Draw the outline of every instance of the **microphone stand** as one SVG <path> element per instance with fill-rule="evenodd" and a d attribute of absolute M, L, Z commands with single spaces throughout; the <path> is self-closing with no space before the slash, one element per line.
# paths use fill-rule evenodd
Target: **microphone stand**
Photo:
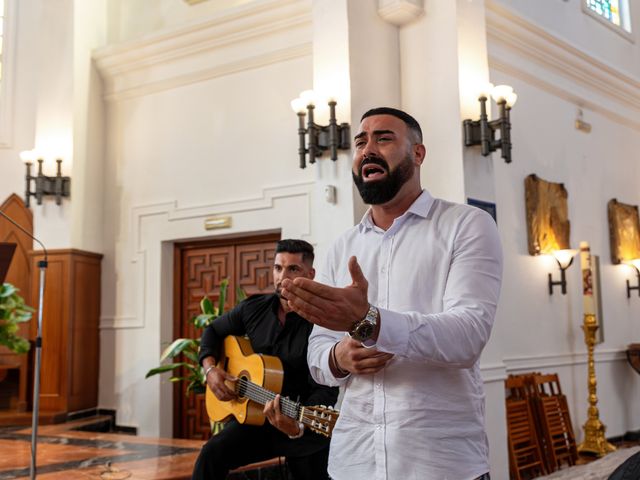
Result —
<path fill-rule="evenodd" d="M 35 354 L 35 365 L 34 380 L 32 422 L 31 446 L 30 479 L 33 480 L 36 476 L 36 465 L 37 435 L 39 411 L 40 380 L 41 366 L 42 334 L 42 324 L 45 278 L 45 272 L 48 265 L 48 256 L 46 248 L 42 243 L 27 230 L 12 219 L 0 209 L 0 215 L 6 219 L 26 234 L 41 246 L 44 252 L 44 260 L 38 261 L 39 275 L 39 302 L 35 345 L 36 349 Z"/>

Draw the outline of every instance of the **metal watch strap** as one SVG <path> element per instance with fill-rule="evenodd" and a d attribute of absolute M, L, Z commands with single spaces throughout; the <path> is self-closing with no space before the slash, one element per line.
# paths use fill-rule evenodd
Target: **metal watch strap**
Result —
<path fill-rule="evenodd" d="M 357 341 L 363 342 L 367 341 L 374 333 L 379 313 L 377 308 L 369 303 L 369 308 L 364 318 L 354 324 L 348 334 Z M 363 336 L 362 330 L 367 330 L 371 330 Z"/>

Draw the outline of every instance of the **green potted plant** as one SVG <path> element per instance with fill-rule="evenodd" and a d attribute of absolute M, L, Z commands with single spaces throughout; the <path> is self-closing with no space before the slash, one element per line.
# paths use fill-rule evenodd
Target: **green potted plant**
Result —
<path fill-rule="evenodd" d="M 200 337 L 194 339 L 188 338 L 177 338 L 161 354 L 160 361 L 173 360 L 182 354 L 184 356 L 182 360 L 161 365 L 148 371 L 145 378 L 170 371 L 175 373 L 170 379 L 171 382 L 188 381 L 186 393 L 205 393 L 205 384 L 204 373 L 198 361 L 198 354 L 200 343 Z M 192 319 L 193 324 L 200 330 L 205 328 L 217 318 L 224 313 L 224 307 L 226 300 L 228 285 L 228 279 L 223 279 L 220 285 L 220 294 L 216 308 L 207 296 L 200 301 L 201 313 Z M 243 300 L 246 296 L 240 289 L 237 293 L 239 301 Z M 181 367 L 185 368 L 186 374 L 180 371 Z"/>
<path fill-rule="evenodd" d="M 200 337 L 194 339 L 188 338 L 177 338 L 161 353 L 160 362 L 172 360 L 172 362 L 163 364 L 148 371 L 145 378 L 167 372 L 174 372 L 170 379 L 171 382 L 187 381 L 186 395 L 204 393 L 206 389 L 206 384 L 203 370 L 198 361 L 198 355 L 200 343 Z M 206 327 L 224 313 L 226 299 L 228 287 L 228 279 L 223 279 L 220 285 L 220 291 L 217 308 L 208 297 L 204 297 L 200 303 L 201 313 L 192 319 L 193 324 L 200 330 Z M 245 299 L 247 295 L 242 289 L 238 288 L 235 293 L 239 302 Z M 211 422 L 213 435 L 222 429 L 221 422 Z M 173 361 L 182 354 L 182 359 L 178 361 Z"/>
<path fill-rule="evenodd" d="M 0 344 L 6 347 L 13 352 L 20 354 L 28 352 L 30 348 L 30 342 L 18 334 L 20 323 L 28 322 L 32 316 L 33 309 L 25 304 L 24 300 L 18 293 L 19 289 L 9 283 L 5 283 L 0 286 Z"/>

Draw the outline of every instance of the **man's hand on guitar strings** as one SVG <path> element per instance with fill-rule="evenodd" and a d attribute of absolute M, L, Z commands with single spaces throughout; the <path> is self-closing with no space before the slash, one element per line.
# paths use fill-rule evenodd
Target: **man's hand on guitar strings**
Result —
<path fill-rule="evenodd" d="M 274 399 L 266 403 L 263 412 L 269 423 L 282 432 L 289 436 L 295 436 L 299 434 L 300 428 L 297 421 L 281 413 L 280 406 L 280 400 L 281 396 L 277 394 Z"/>
<path fill-rule="evenodd" d="M 229 374 L 223 370 L 217 367 L 213 367 L 207 376 L 207 383 L 210 389 L 219 401 L 230 401 L 236 399 L 237 395 L 234 389 L 237 378 Z"/>

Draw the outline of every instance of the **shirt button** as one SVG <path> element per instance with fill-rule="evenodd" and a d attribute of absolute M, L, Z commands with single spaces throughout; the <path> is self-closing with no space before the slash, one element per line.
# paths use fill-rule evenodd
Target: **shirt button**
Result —
<path fill-rule="evenodd" d="M 386 273 L 386 268 L 384 267 L 381 268 L 381 273 L 384 273 L 382 274 Z"/>
<path fill-rule="evenodd" d="M 376 424 L 376 427 L 375 425 L 376 430 L 380 430 L 381 429 L 381 425 L 380 424 Z"/>

